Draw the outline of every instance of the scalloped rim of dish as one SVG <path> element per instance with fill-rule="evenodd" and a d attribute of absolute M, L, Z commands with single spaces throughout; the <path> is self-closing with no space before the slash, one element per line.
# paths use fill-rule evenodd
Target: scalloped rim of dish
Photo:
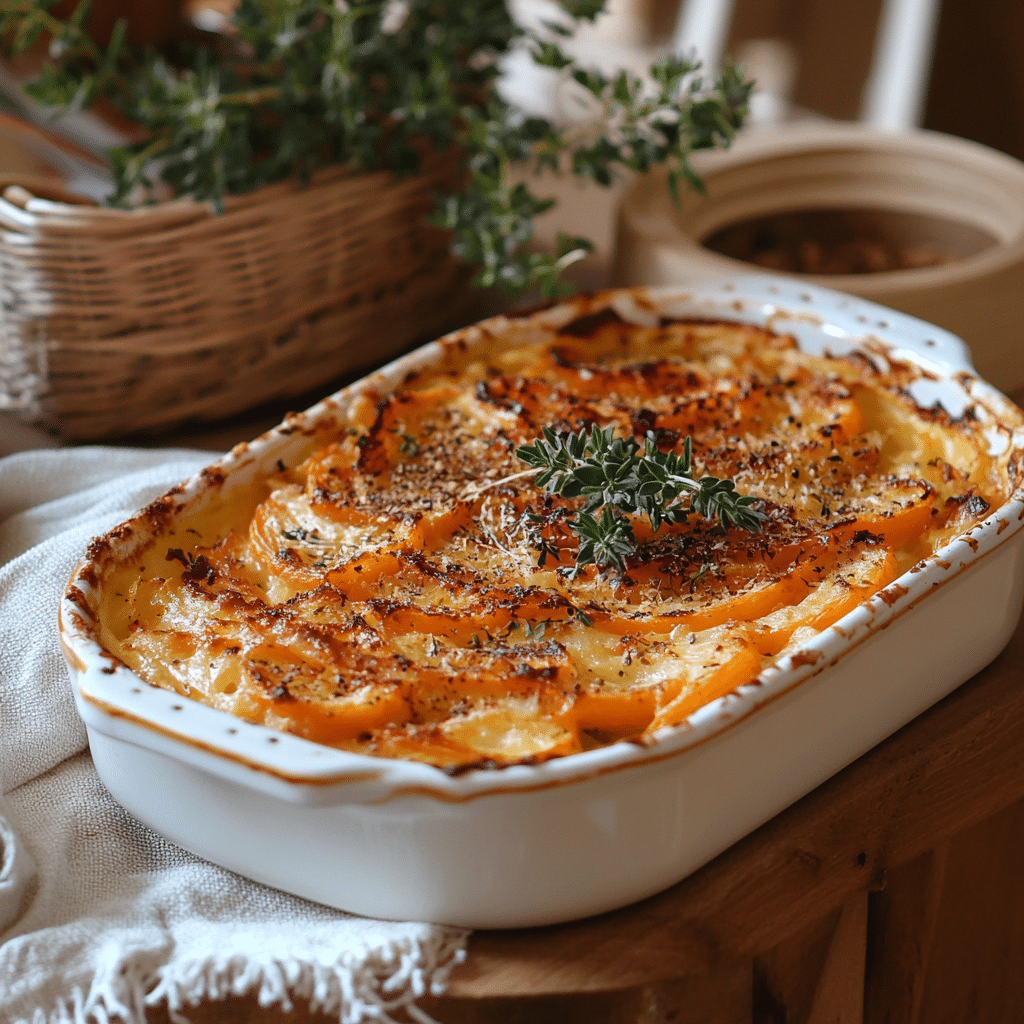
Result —
<path fill-rule="evenodd" d="M 132 741 L 168 753 L 211 771 L 296 800 L 382 802 L 414 794 L 454 804 L 494 794 L 548 789 L 679 756 L 710 740 L 830 666 L 959 573 L 995 551 L 1024 526 L 1024 487 L 1021 483 L 1001 507 L 755 679 L 694 712 L 681 726 L 665 728 L 643 743 L 623 742 L 530 765 L 475 769 L 453 775 L 428 764 L 348 753 L 236 718 L 230 714 L 145 683 L 97 643 L 88 576 L 96 560 L 85 559 L 76 570 L 60 608 L 60 633 L 65 654 L 77 677 L 79 706 L 89 725 L 106 732 L 127 730 Z M 876 360 L 890 358 L 918 365 L 936 400 L 972 401 L 1011 415 L 1017 422 L 1007 443 L 1024 458 L 1024 419 L 1008 399 L 973 374 L 965 344 L 947 331 L 862 299 L 788 279 L 753 274 L 693 286 L 621 289 L 568 301 L 536 314 L 546 326 L 559 326 L 580 315 L 581 306 L 612 305 L 621 316 L 643 323 L 658 315 L 731 319 L 794 335 L 802 349 L 841 355 L 855 348 Z M 176 512 L 197 499 L 207 500 L 212 485 L 243 484 L 268 464 L 302 450 L 303 440 L 328 427 L 352 395 L 365 388 L 394 389 L 410 371 L 432 367 L 448 346 L 485 340 L 524 318 L 499 316 L 457 331 L 395 361 L 249 443 L 242 444 L 160 500 Z M 151 536 L 136 534 L 118 542 L 115 529 L 112 557 L 124 557 Z"/>

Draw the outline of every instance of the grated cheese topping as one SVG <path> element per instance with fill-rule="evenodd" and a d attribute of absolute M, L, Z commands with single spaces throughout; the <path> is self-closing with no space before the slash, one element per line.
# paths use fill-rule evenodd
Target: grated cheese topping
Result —
<path fill-rule="evenodd" d="M 682 725 L 702 705 L 757 677 L 764 667 L 829 625 L 1006 499 L 1010 487 L 1005 466 L 987 453 L 970 418 L 917 407 L 908 394 L 909 366 L 880 373 L 870 359 L 805 356 L 787 336 L 740 324 L 675 321 L 640 327 L 609 311 L 541 334 L 534 323 L 514 345 L 475 345 L 386 395 L 361 394 L 350 406 L 348 420 L 309 458 L 268 478 L 238 507 L 177 524 L 113 581 L 102 614 L 105 644 L 144 679 L 245 718 L 325 744 L 373 755 L 421 760 L 452 771 L 538 761 Z M 543 493 L 515 451 L 549 427 L 572 432 L 597 425 L 677 451 L 691 435 L 696 472 L 731 478 L 766 516 L 760 533 L 729 529 L 697 517 L 652 533 L 646 520 L 633 524 L 640 546 L 621 574 L 591 566 L 571 575 L 577 541 L 569 526 L 580 503 Z"/>

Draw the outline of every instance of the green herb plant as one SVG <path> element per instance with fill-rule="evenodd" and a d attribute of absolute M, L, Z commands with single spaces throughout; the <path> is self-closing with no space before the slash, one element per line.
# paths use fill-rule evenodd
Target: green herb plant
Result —
<path fill-rule="evenodd" d="M 611 566 L 621 574 L 626 570 L 625 560 L 636 551 L 637 543 L 629 516 L 646 515 L 656 533 L 663 524 L 681 524 L 695 513 L 707 519 L 717 518 L 722 527 L 738 527 L 757 533 L 766 516 L 753 506 L 756 497 L 739 495 L 732 480 L 692 475 L 692 438 L 687 435 L 681 452 L 659 450 L 650 432 L 641 446 L 633 437 L 614 437 L 614 427 L 594 427 L 589 431 L 558 433 L 546 426 L 540 439 L 517 449 L 517 457 L 538 471 L 535 482 L 550 493 L 583 500 L 582 508 L 568 524 L 580 541 L 572 578 L 583 565 Z"/>
<path fill-rule="evenodd" d="M 48 12 L 53 0 L 0 0 L 0 35 L 9 56 L 48 39 L 49 61 L 25 89 L 39 103 L 63 112 L 85 109 L 101 97 L 141 128 L 141 139 L 109 151 L 115 185 L 110 203 L 123 206 L 160 181 L 174 192 L 222 206 L 225 198 L 294 175 L 304 180 L 321 167 L 338 163 L 356 170 L 388 169 L 399 175 L 416 173 L 425 150 L 459 150 L 466 166 L 462 189 L 439 198 L 434 222 L 451 233 L 453 253 L 477 269 L 475 283 L 516 293 L 538 285 L 546 297 L 560 293 L 559 274 L 591 248 L 586 239 L 559 237 L 555 252 L 541 252 L 531 245 L 534 218 L 552 206 L 509 173 L 567 167 L 577 177 L 607 185 L 624 169 L 643 172 L 656 165 L 666 166 L 670 190 L 702 187 L 690 161 L 694 151 L 728 145 L 745 116 L 751 87 L 740 69 L 730 65 L 711 83 L 700 77 L 698 61 L 667 54 L 650 65 L 647 83 L 625 70 L 610 76 L 578 65 L 561 43 L 603 10 L 603 0 L 560 0 L 561 15 L 535 31 L 516 23 L 501 0 L 239 0 L 224 40 L 217 46 L 191 45 L 170 57 L 128 47 L 122 21 L 102 48 L 86 32 L 87 2 L 64 22 Z M 502 60 L 524 47 L 536 63 L 574 80 L 595 111 L 600 130 L 565 129 L 544 118 L 527 116 L 500 96 L 497 86 Z"/>

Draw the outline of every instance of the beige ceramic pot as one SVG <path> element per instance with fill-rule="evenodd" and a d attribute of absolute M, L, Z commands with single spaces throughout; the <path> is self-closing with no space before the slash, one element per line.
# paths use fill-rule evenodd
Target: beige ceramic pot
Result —
<path fill-rule="evenodd" d="M 979 144 L 932 132 L 891 133 L 859 125 L 808 122 L 763 129 L 742 138 L 728 152 L 701 154 L 697 163 L 708 190 L 705 197 L 686 191 L 675 206 L 659 172 L 637 179 L 626 193 L 619 212 L 614 284 L 680 284 L 762 269 L 785 272 L 882 303 L 946 328 L 967 341 L 978 373 L 1008 393 L 1024 386 L 1024 164 Z M 884 268 L 865 272 L 849 272 L 871 266 Z"/>

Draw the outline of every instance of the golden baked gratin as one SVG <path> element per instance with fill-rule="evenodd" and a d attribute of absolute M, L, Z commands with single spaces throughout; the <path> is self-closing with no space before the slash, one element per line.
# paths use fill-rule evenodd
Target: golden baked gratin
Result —
<path fill-rule="evenodd" d="M 118 569 L 106 585 L 101 614 L 103 644 L 145 680 L 253 721 L 350 751 L 425 761 L 450 769 L 537 761 L 628 738 L 641 740 L 758 675 L 764 666 L 825 628 L 1005 500 L 1011 488 L 971 417 L 918 408 L 905 387 L 921 370 L 860 355 L 815 358 L 769 330 L 725 322 L 668 321 L 641 328 L 606 310 L 548 331 L 532 326 L 514 347 L 449 344 L 435 369 L 410 373 L 394 394 L 358 388 L 325 444 L 304 461 L 157 536 L 142 557 Z M 626 516 L 636 545 L 615 564 L 578 560 L 581 499 L 547 491 L 519 452 L 545 434 L 549 439 L 605 430 L 651 451 L 682 453 L 692 437 L 693 474 L 730 480 L 760 521 L 753 530 L 692 511 L 655 530 L 645 515 Z"/>

